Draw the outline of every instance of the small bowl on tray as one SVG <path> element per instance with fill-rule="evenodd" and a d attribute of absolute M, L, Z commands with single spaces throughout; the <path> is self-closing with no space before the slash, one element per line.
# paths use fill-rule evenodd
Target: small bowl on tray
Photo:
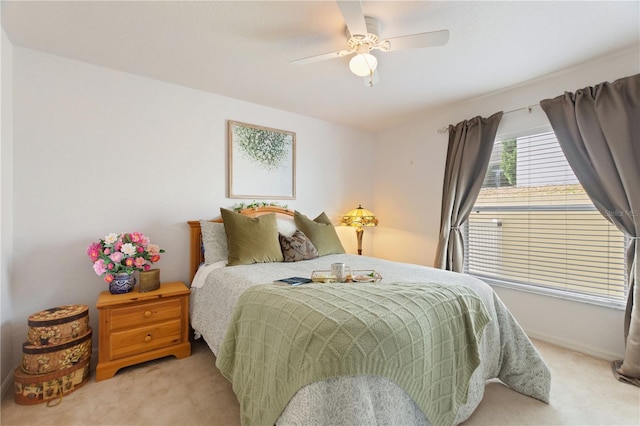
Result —
<path fill-rule="evenodd" d="M 382 276 L 378 272 L 374 270 L 353 270 L 351 280 L 353 282 L 378 282 L 382 280 Z"/>

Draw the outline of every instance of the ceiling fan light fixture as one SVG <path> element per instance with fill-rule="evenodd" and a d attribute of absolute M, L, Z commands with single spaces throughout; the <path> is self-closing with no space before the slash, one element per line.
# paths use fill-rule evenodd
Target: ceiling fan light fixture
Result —
<path fill-rule="evenodd" d="M 369 53 L 359 53 L 352 57 L 349 63 L 349 67 L 352 73 L 356 75 L 361 77 L 370 76 L 377 67 L 377 60 L 375 56 Z"/>

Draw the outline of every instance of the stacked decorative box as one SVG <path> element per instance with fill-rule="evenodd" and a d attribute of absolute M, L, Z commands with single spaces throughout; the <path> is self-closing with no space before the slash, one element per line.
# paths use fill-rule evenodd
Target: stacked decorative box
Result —
<path fill-rule="evenodd" d="M 92 330 L 89 324 L 88 305 L 66 305 L 45 310 L 29 316 L 28 321 L 29 328 L 26 342 L 23 345 L 23 353 L 21 365 L 15 369 L 14 377 L 15 399 L 16 403 L 29 405 L 45 402 L 50 403 L 82 386 L 88 379 L 90 374 L 91 344 Z"/>

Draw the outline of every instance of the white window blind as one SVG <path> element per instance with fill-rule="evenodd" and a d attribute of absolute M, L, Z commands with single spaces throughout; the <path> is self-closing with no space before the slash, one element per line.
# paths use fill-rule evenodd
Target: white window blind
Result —
<path fill-rule="evenodd" d="M 508 285 L 524 286 L 573 298 L 617 305 L 624 304 L 626 291 L 624 250 L 625 236 L 598 212 L 573 173 L 554 135 L 550 132 L 542 134 L 496 142 L 482 189 L 468 220 L 465 225 L 465 272 Z"/>

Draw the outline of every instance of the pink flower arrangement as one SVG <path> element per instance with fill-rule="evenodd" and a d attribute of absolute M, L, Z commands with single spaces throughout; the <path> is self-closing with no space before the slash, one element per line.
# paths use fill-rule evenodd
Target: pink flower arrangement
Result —
<path fill-rule="evenodd" d="M 89 244 L 86 251 L 88 255 L 93 263 L 93 268 L 96 274 L 103 277 L 104 281 L 108 283 L 112 282 L 115 274 L 122 273 L 132 274 L 135 271 L 146 271 L 150 269 L 152 264 L 160 260 L 160 253 L 166 252 L 155 244 L 151 244 L 149 238 L 138 232 L 117 234 L 110 233 L 98 242 L 93 242 Z"/>

